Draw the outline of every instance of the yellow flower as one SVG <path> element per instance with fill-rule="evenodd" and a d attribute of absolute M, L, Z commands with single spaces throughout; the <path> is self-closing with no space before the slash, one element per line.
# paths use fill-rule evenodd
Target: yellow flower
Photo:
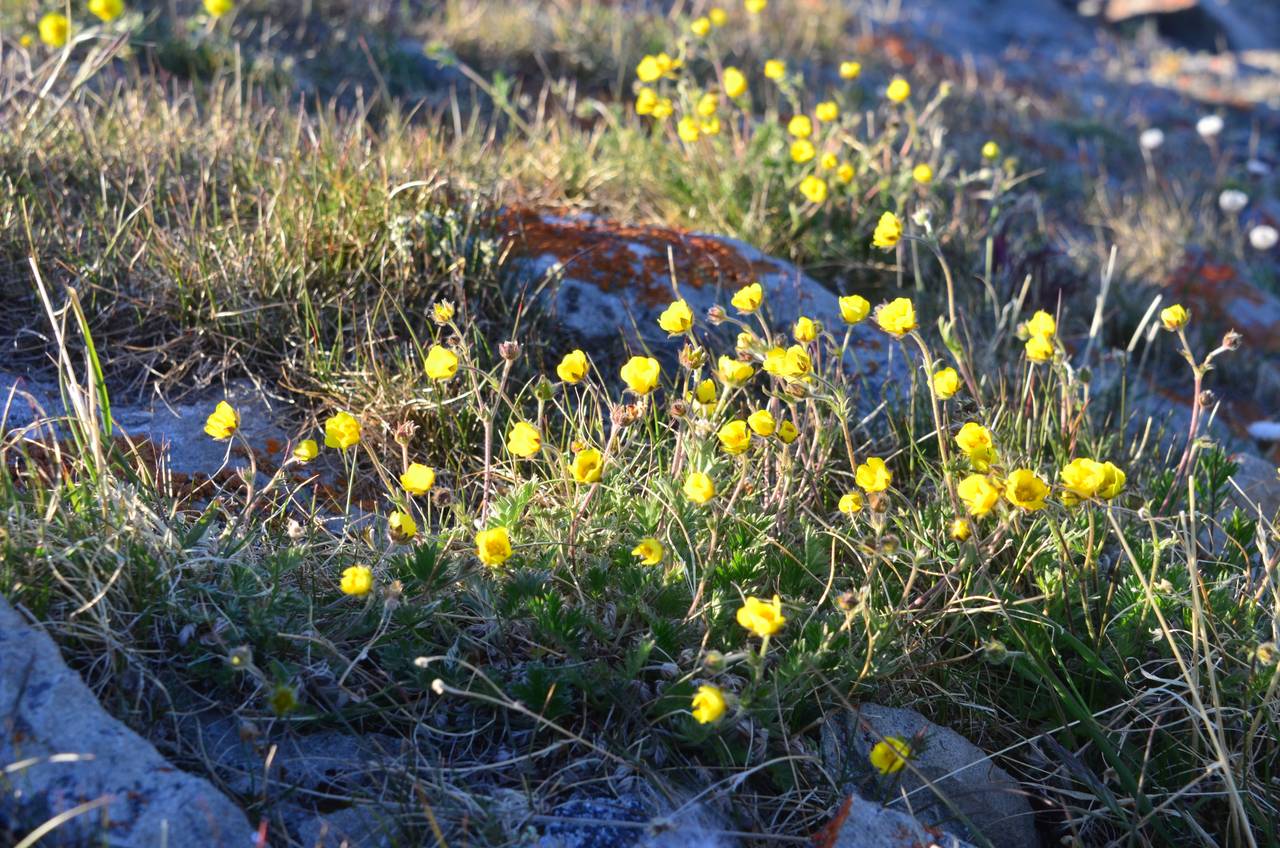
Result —
<path fill-rule="evenodd" d="M 961 481 L 957 487 L 957 494 L 970 514 L 976 517 L 982 517 L 988 514 L 995 508 L 999 501 L 1000 491 L 984 474 L 971 474 Z"/>
<path fill-rule="evenodd" d="M 814 113 L 816 119 L 820 121 L 827 122 L 835 121 L 839 115 L 839 106 L 833 101 L 824 101 L 816 105 Z"/>
<path fill-rule="evenodd" d="M 1116 497 L 1123 491 L 1127 478 L 1125 472 L 1108 460 L 1103 463 L 1105 478 L 1104 484 L 1099 488 L 1098 495 L 1105 500 L 1110 500 Z"/>
<path fill-rule="evenodd" d="M 723 354 L 718 361 L 718 370 L 720 378 L 727 384 L 733 386 L 740 386 L 750 379 L 754 372 L 753 366 L 749 363 L 734 359 Z"/>
<path fill-rule="evenodd" d="M 646 86 L 639 89 L 636 94 L 635 109 L 638 115 L 647 115 L 652 114 L 659 101 L 659 97 L 655 90 Z"/>
<path fill-rule="evenodd" d="M 636 68 L 636 75 L 641 82 L 648 83 L 652 83 L 663 77 L 663 71 L 657 57 L 652 55 L 645 55 L 638 64 Z"/>
<path fill-rule="evenodd" d="M 713 26 L 720 27 L 724 26 L 728 20 L 728 15 L 722 8 L 714 7 L 708 11 L 708 16 Z"/>
<path fill-rule="evenodd" d="M 850 491 L 841 496 L 838 505 L 839 511 L 847 515 L 852 515 L 861 511 L 863 507 L 863 497 L 858 491 Z"/>
<path fill-rule="evenodd" d="M 995 453 L 993 439 L 989 430 L 976 422 L 966 422 L 956 435 L 955 440 L 960 449 L 967 455 L 976 470 L 985 472 L 995 458 Z"/>
<path fill-rule="evenodd" d="M 698 504 L 704 504 L 713 498 L 716 493 L 715 485 L 710 476 L 702 472 L 692 472 L 687 476 L 683 486 L 683 491 L 689 501 Z"/>
<path fill-rule="evenodd" d="M 315 440 L 311 439 L 304 439 L 297 444 L 292 453 L 293 459 L 298 462 L 304 464 L 309 462 L 316 458 L 319 452 L 318 446 Z"/>
<path fill-rule="evenodd" d="M 798 164 L 802 164 L 812 160 L 816 154 L 816 149 L 812 143 L 806 139 L 798 139 L 791 144 L 789 152 L 791 159 Z"/>
<path fill-rule="evenodd" d="M 780 347 L 774 347 L 769 349 L 765 354 L 763 365 L 763 370 L 768 373 L 774 376 L 780 377 L 784 376 L 786 350 Z"/>
<path fill-rule="evenodd" d="M 892 480 L 892 474 L 888 469 L 883 459 L 872 457 L 855 469 L 855 481 L 858 486 L 869 493 L 882 492 L 888 488 Z"/>
<path fill-rule="evenodd" d="M 363 565 L 353 565 L 343 570 L 340 582 L 340 589 L 344 594 L 354 596 L 365 596 L 371 591 L 373 583 L 372 569 Z"/>
<path fill-rule="evenodd" d="M 347 412 L 339 412 L 327 419 L 325 423 L 325 434 L 324 443 L 326 447 L 341 450 L 345 450 L 359 443 L 361 436 L 361 426 L 358 420 Z"/>
<path fill-rule="evenodd" d="M 782 79 L 786 73 L 786 66 L 783 61 L 774 59 L 766 61 L 764 67 L 764 76 L 769 79 L 777 81 Z"/>
<path fill-rule="evenodd" d="M 981 154 L 983 158 L 989 161 L 994 161 L 999 157 L 1001 151 L 999 146 L 995 141 L 989 140 L 981 147 Z"/>
<path fill-rule="evenodd" d="M 454 318 L 455 312 L 455 307 L 453 303 L 447 300 L 443 300 L 435 303 L 433 306 L 433 320 L 438 324 L 446 324 Z"/>
<path fill-rule="evenodd" d="M 900 77 L 892 79 L 885 92 L 886 97 L 891 101 L 896 103 L 900 103 L 904 101 L 910 96 L 911 90 L 910 84 L 905 80 Z"/>
<path fill-rule="evenodd" d="M 797 114 L 790 119 L 787 128 L 789 134 L 794 137 L 800 139 L 806 139 L 811 136 L 813 128 L 812 122 L 808 116 L 801 114 Z"/>
<path fill-rule="evenodd" d="M 1051 360 L 1054 355 L 1054 346 L 1049 337 L 1036 335 L 1029 337 L 1025 344 L 1026 357 L 1033 362 L 1045 362 Z"/>
<path fill-rule="evenodd" d="M 840 164 L 836 170 L 837 179 L 843 184 L 851 183 L 855 175 L 854 167 L 849 163 L 845 162 Z"/>
<path fill-rule="evenodd" d="M 1057 326 L 1054 317 L 1045 311 L 1039 310 L 1033 314 L 1032 318 L 1026 322 L 1025 329 L 1029 336 L 1040 336 L 1046 338 L 1052 338 L 1056 333 Z"/>
<path fill-rule="evenodd" d="M 436 476 L 434 469 L 425 465 L 416 462 L 410 464 L 400 478 L 401 487 L 410 495 L 417 496 L 425 494 L 433 487 Z"/>
<path fill-rule="evenodd" d="M 802 180 L 799 186 L 799 190 L 806 199 L 815 204 L 819 204 L 826 200 L 828 192 L 828 187 L 825 181 L 818 177 L 813 175 L 809 175 Z"/>
<path fill-rule="evenodd" d="M 1106 482 L 1107 477 L 1104 465 L 1090 458 L 1075 458 L 1060 470 L 1060 478 L 1066 490 L 1077 500 L 1088 500 L 1094 497 Z"/>
<path fill-rule="evenodd" d="M 213 412 L 208 417 L 203 431 L 214 439 L 220 441 L 228 439 L 238 430 L 240 423 L 239 413 L 229 404 L 225 401 L 220 401 Z"/>
<path fill-rule="evenodd" d="M 824 170 L 831 170 L 837 167 L 838 162 L 838 158 L 835 153 L 827 152 L 822 154 L 819 161 L 820 168 Z"/>
<path fill-rule="evenodd" d="M 762 286 L 758 281 L 740 288 L 735 292 L 730 303 L 740 312 L 744 314 L 754 313 L 762 304 L 764 295 Z"/>
<path fill-rule="evenodd" d="M 389 535 L 394 542 L 404 544 L 412 540 L 417 535 L 417 524 L 409 514 L 399 511 L 392 511 L 388 517 L 388 523 Z"/>
<path fill-rule="evenodd" d="M 600 451 L 593 448 L 587 448 L 576 452 L 573 460 L 569 467 L 570 472 L 575 482 L 581 484 L 589 484 L 599 482 L 602 476 L 603 464 L 603 457 Z"/>
<path fill-rule="evenodd" d="M 699 124 L 699 128 L 702 134 L 712 136 L 719 134 L 721 127 L 719 117 L 715 116 L 703 121 Z"/>
<path fill-rule="evenodd" d="M 903 232 L 902 222 L 894 213 L 885 211 L 879 219 L 873 235 L 873 246 L 883 249 L 889 249 L 895 247 L 901 239 Z"/>
<path fill-rule="evenodd" d="M 919 163 L 913 169 L 912 174 L 913 178 L 917 183 L 926 184 L 932 182 L 934 176 L 932 167 L 926 163 Z"/>
<path fill-rule="evenodd" d="M 701 38 L 706 36 L 710 32 L 711 26 L 711 20 L 707 17 L 703 16 L 695 19 L 690 25 L 691 32 L 696 36 Z"/>
<path fill-rule="evenodd" d="M 813 320 L 805 316 L 801 315 L 794 324 L 793 329 L 793 336 L 797 342 L 805 343 L 812 342 L 817 337 L 818 327 Z"/>
<path fill-rule="evenodd" d="M 950 526 L 950 535 L 952 539 L 962 542 L 968 539 L 971 535 L 971 526 L 967 519 L 961 518 L 954 519 Z"/>
<path fill-rule="evenodd" d="M 109 22 L 120 16 L 124 10 L 124 4 L 123 0 L 89 0 L 87 7 L 89 12 L 104 22 Z"/>
<path fill-rule="evenodd" d="M 783 443 L 788 445 L 795 441 L 799 436 L 799 432 L 795 425 L 789 420 L 784 419 L 778 426 L 777 433 L 778 437 Z"/>
<path fill-rule="evenodd" d="M 917 328 L 917 320 L 912 302 L 906 298 L 898 298 L 882 305 L 876 311 L 875 319 L 880 328 L 886 332 L 899 337 Z"/>
<path fill-rule="evenodd" d="M 722 85 L 724 93 L 732 99 L 737 99 L 747 92 L 747 82 L 746 78 L 740 70 L 731 66 L 726 68 L 723 73 Z"/>
<path fill-rule="evenodd" d="M 714 93 L 709 92 L 703 94 L 697 102 L 696 111 L 699 115 L 705 118 L 710 118 L 716 113 L 719 103 L 719 97 Z"/>
<path fill-rule="evenodd" d="M 439 345 L 433 345 L 428 352 L 425 365 L 427 375 L 431 380 L 444 381 L 451 379 L 456 373 L 458 368 L 458 357 L 454 352 Z"/>
<path fill-rule="evenodd" d="M 479 531 L 475 537 L 476 550 L 477 556 L 483 564 L 490 566 L 499 566 L 512 556 L 512 548 L 508 529 L 500 526 Z"/>
<path fill-rule="evenodd" d="M 870 304 L 868 300 L 857 294 L 840 297 L 838 301 L 842 319 L 847 323 L 853 325 L 861 322 L 867 317 L 870 311 Z"/>
<path fill-rule="evenodd" d="M 811 360 L 807 352 L 799 345 L 793 345 L 785 351 L 779 372 L 781 376 L 790 379 L 796 379 L 806 376 L 811 370 Z"/>
<path fill-rule="evenodd" d="M 960 378 L 954 368 L 948 367 L 935 372 L 932 378 L 933 389 L 939 399 L 946 400 L 955 395 L 960 386 Z"/>
<path fill-rule="evenodd" d="M 749 331 L 743 331 L 738 333 L 735 342 L 735 346 L 738 351 L 743 351 L 750 350 L 758 341 L 754 335 Z"/>
<path fill-rule="evenodd" d="M 698 122 L 692 117 L 687 116 L 680 119 L 677 125 L 677 133 L 680 139 L 687 143 L 692 143 L 697 141 L 699 137 L 699 129 Z"/>
<path fill-rule="evenodd" d="M 1034 511 L 1044 508 L 1045 500 L 1050 490 L 1048 485 L 1037 475 L 1029 469 L 1017 469 L 1008 476 L 1005 488 L 1005 497 L 1013 504 L 1026 511 Z"/>
<path fill-rule="evenodd" d="M 657 120 L 663 121 L 674 113 L 674 106 L 670 98 L 661 98 L 653 107 L 651 115 Z"/>
<path fill-rule="evenodd" d="M 739 625 L 756 635 L 762 637 L 770 636 L 778 632 L 786 621 L 782 613 L 780 597 L 775 594 L 771 602 L 754 597 L 748 597 L 736 613 L 736 618 Z"/>
<path fill-rule="evenodd" d="M 860 62 L 851 60 L 849 61 L 842 61 L 839 66 L 839 75 L 842 79 L 849 80 L 856 79 L 861 73 L 862 67 Z"/>
<path fill-rule="evenodd" d="M 556 371 L 560 379 L 565 383 L 576 384 L 585 378 L 589 366 L 586 354 L 581 349 L 574 349 L 565 355 L 557 366 Z"/>
<path fill-rule="evenodd" d="M 695 400 L 705 408 L 708 408 L 716 402 L 718 394 L 716 384 L 713 379 L 708 378 L 703 380 L 695 387 L 694 394 Z"/>
<path fill-rule="evenodd" d="M 714 722 L 722 716 L 726 709 L 726 702 L 722 691 L 717 687 L 710 685 L 700 685 L 692 700 L 692 714 L 695 720 L 701 724 L 706 724 Z"/>
<path fill-rule="evenodd" d="M 751 429 L 756 435 L 767 438 L 775 432 L 777 425 L 773 415 L 767 409 L 761 409 L 750 414 L 747 419 L 747 423 Z"/>
<path fill-rule="evenodd" d="M 29 49 L 34 45 L 35 39 L 30 33 L 25 33 L 20 36 L 19 42 L 20 46 L 25 49 Z"/>
<path fill-rule="evenodd" d="M 1179 304 L 1175 304 L 1162 310 L 1160 314 L 1161 321 L 1165 329 L 1171 331 L 1176 331 L 1186 326 L 1189 320 L 1189 312 Z"/>
<path fill-rule="evenodd" d="M 654 389 L 658 384 L 661 372 L 660 365 L 656 359 L 650 357 L 634 356 L 627 361 L 620 370 L 620 375 L 622 379 L 633 392 L 640 395 L 646 395 Z"/>
<path fill-rule="evenodd" d="M 750 446 L 751 440 L 747 422 L 739 418 L 726 423 L 719 429 L 717 436 L 724 450 L 731 455 L 743 454 Z M 688 483 L 686 483 L 686 491 L 688 491 Z"/>
<path fill-rule="evenodd" d="M 686 332 L 692 327 L 693 319 L 692 311 L 685 300 L 679 299 L 670 304 L 659 316 L 657 320 L 660 327 L 672 336 L 678 335 Z"/>
<path fill-rule="evenodd" d="M 664 546 L 655 538 L 647 537 L 640 540 L 638 544 L 631 551 L 632 555 L 640 558 L 641 564 L 651 566 L 659 564 L 663 559 L 665 552 Z"/>
<path fill-rule="evenodd" d="M 744 0 L 744 5 L 748 13 L 753 14 L 758 14 L 766 8 L 768 0 Z"/>
<path fill-rule="evenodd" d="M 514 455 L 527 459 L 537 454 L 541 447 L 541 438 L 538 429 L 528 422 L 520 421 L 515 424 L 508 433 L 507 448 Z"/>
<path fill-rule="evenodd" d="M 66 45 L 70 34 L 70 21 L 64 14 L 50 12 L 41 17 L 38 23 L 38 30 L 41 41 L 51 48 L 60 48 Z"/>
<path fill-rule="evenodd" d="M 234 8 L 234 4 L 233 0 L 204 0 L 203 5 L 206 12 L 213 18 L 219 18 L 231 12 Z"/>
<path fill-rule="evenodd" d="M 870 763 L 883 775 L 895 773 L 902 770 L 912 755 L 912 749 L 906 741 L 898 737 L 890 736 L 874 745 L 869 756 Z"/>

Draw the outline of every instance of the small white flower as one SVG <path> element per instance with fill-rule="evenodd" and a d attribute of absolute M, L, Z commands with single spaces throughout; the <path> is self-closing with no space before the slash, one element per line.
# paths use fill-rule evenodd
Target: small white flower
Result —
<path fill-rule="evenodd" d="M 1198 120 L 1196 127 L 1197 133 L 1203 138 L 1207 140 L 1217 136 L 1224 130 L 1224 121 L 1219 115 L 1206 115 Z"/>
<path fill-rule="evenodd" d="M 1249 201 L 1249 196 L 1242 191 L 1234 189 L 1225 189 L 1219 196 L 1218 202 L 1221 209 L 1225 212 L 1231 214 L 1237 213 L 1244 209 Z"/>
<path fill-rule="evenodd" d="M 1265 162 L 1259 159 L 1253 158 L 1246 163 L 1246 169 L 1250 175 L 1264 177 L 1271 173 L 1271 167 Z"/>
<path fill-rule="evenodd" d="M 1249 233 L 1249 239 L 1252 246 L 1259 251 L 1264 251 L 1269 250 L 1277 244 L 1280 239 L 1280 235 L 1274 227 L 1267 225 L 1259 225 L 1252 228 Z"/>
<path fill-rule="evenodd" d="M 1144 150 L 1151 151 L 1155 150 L 1163 145 L 1165 138 L 1163 131 L 1158 128 L 1150 128 L 1142 132 L 1139 137 L 1139 144 Z"/>

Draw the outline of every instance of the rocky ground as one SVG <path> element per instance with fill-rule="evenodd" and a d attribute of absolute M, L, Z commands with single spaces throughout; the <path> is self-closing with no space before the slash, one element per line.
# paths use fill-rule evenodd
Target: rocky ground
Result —
<path fill-rule="evenodd" d="M 415 754 L 400 741 L 338 731 L 310 737 L 271 736 L 269 763 L 263 768 L 261 728 L 246 727 L 233 716 L 196 711 L 143 739 L 104 712 L 39 627 L 0 599 L 0 757 L 11 799 L 0 805 L 0 828 L 62 798 L 75 805 L 77 821 L 107 828 L 111 845 L 253 845 L 255 827 L 223 794 L 288 797 L 294 838 L 302 845 L 390 845 L 385 812 L 374 804 L 381 788 L 411 773 Z M 1022 89 L 1036 128 L 1028 142 L 1065 169 L 1090 167 L 1078 130 L 1087 121 L 1136 146 L 1139 131 L 1159 126 L 1168 140 L 1150 155 L 1156 169 L 1178 169 L 1180 152 L 1199 143 L 1193 127 L 1204 113 L 1227 112 L 1233 129 L 1220 140 L 1267 170 L 1280 166 L 1280 3 L 1102 2 L 1071 4 L 1049 0 L 916 0 L 867 18 L 868 37 L 883 49 L 927 54 L 965 74 Z M 823 733 L 823 759 L 847 784 L 851 801 L 816 843 L 841 848 L 984 844 L 1013 848 L 1038 844 L 1033 793 L 989 761 L 992 754 L 911 711 L 868 705 L 830 720 Z M 771 302 L 818 317 L 838 315 L 833 293 L 794 266 L 731 240 L 624 222 L 540 215 L 512 217 L 550 315 L 563 331 L 598 348 L 625 338 L 643 341 L 665 296 L 665 280 L 672 267 L 696 313 L 715 302 L 718 293 L 746 278 L 763 280 Z M 1240 453 L 1240 502 L 1278 508 L 1280 445 L 1259 422 L 1280 420 L 1280 262 L 1272 251 L 1270 286 L 1234 267 L 1206 267 L 1190 244 L 1168 291 L 1222 331 L 1234 329 L 1246 336 L 1247 372 L 1223 388 L 1215 435 Z M 213 399 L 235 398 L 265 474 L 285 435 L 306 415 L 299 404 L 262 392 L 248 381 L 194 388 L 178 400 L 117 398 L 111 411 L 120 437 L 151 445 L 138 456 L 183 486 L 198 486 L 202 477 L 234 473 L 251 460 L 203 437 L 203 422 Z M 642 780 L 628 776 L 608 798 L 590 789 L 552 809 L 517 812 L 538 846 L 729 846 L 741 843 L 709 799 L 664 799 Z M 5 431 L 36 427 L 62 405 L 51 371 L 0 359 L 0 399 L 6 404 Z M 929 746 L 887 807 L 864 799 L 866 753 L 877 738 L 889 735 L 928 738 Z M 1181 431 L 1191 400 L 1155 374 L 1138 392 L 1138 410 Z M 869 332 L 852 338 L 850 362 L 879 387 L 898 374 L 893 352 Z M 1247 208 L 1240 225 L 1280 224 L 1280 208 Z M 329 808 L 324 801 L 334 788 L 370 799 L 369 805 Z M 203 757 L 210 779 L 193 776 L 162 759 L 157 747 L 188 768 Z M 73 824 L 41 844 L 83 844 Z M 1064 240 L 1084 222 L 1061 221 Z M 1106 379 L 1106 357 L 1099 352 L 1098 381 Z"/>

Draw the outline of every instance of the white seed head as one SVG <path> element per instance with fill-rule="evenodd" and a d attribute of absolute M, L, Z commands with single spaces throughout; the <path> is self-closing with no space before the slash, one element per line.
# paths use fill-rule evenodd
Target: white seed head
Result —
<path fill-rule="evenodd" d="M 1196 124 L 1196 131 L 1203 138 L 1207 140 L 1217 136 L 1224 130 L 1224 121 L 1219 115 L 1206 115 L 1198 120 Z"/>
<path fill-rule="evenodd" d="M 1163 131 L 1158 128 L 1150 128 L 1142 132 L 1139 137 L 1139 144 L 1144 150 L 1153 151 L 1161 147 L 1164 143 L 1165 137 Z"/>
<path fill-rule="evenodd" d="M 1277 244 L 1280 239 L 1280 235 L 1274 227 L 1267 225 L 1259 225 L 1252 228 L 1249 233 L 1249 240 L 1254 249 L 1261 251 L 1269 250 Z"/>
<path fill-rule="evenodd" d="M 1242 191 L 1234 189 L 1225 189 L 1219 196 L 1218 202 L 1220 207 L 1224 212 L 1232 214 L 1237 213 L 1244 209 L 1249 201 L 1249 196 Z"/>

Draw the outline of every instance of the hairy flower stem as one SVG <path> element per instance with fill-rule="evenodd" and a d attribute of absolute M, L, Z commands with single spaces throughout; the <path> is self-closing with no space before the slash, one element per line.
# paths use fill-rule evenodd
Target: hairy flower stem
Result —
<path fill-rule="evenodd" d="M 505 388 L 513 362 L 504 360 L 504 364 L 493 403 L 486 409 L 484 419 L 484 456 L 482 494 L 482 498 L 479 515 L 484 516 L 488 510 L 488 504 L 491 490 L 493 443 L 493 432 L 498 404 L 501 399 L 505 397 Z"/>
<path fill-rule="evenodd" d="M 926 343 L 917 331 L 913 331 L 909 334 L 921 351 L 926 373 L 926 382 L 928 386 L 936 438 L 938 444 L 944 481 L 954 514 L 960 514 L 959 503 L 951 473 L 949 454 L 948 433 L 944 426 L 940 402 L 933 384 L 931 376 L 935 368 L 935 362 Z"/>

